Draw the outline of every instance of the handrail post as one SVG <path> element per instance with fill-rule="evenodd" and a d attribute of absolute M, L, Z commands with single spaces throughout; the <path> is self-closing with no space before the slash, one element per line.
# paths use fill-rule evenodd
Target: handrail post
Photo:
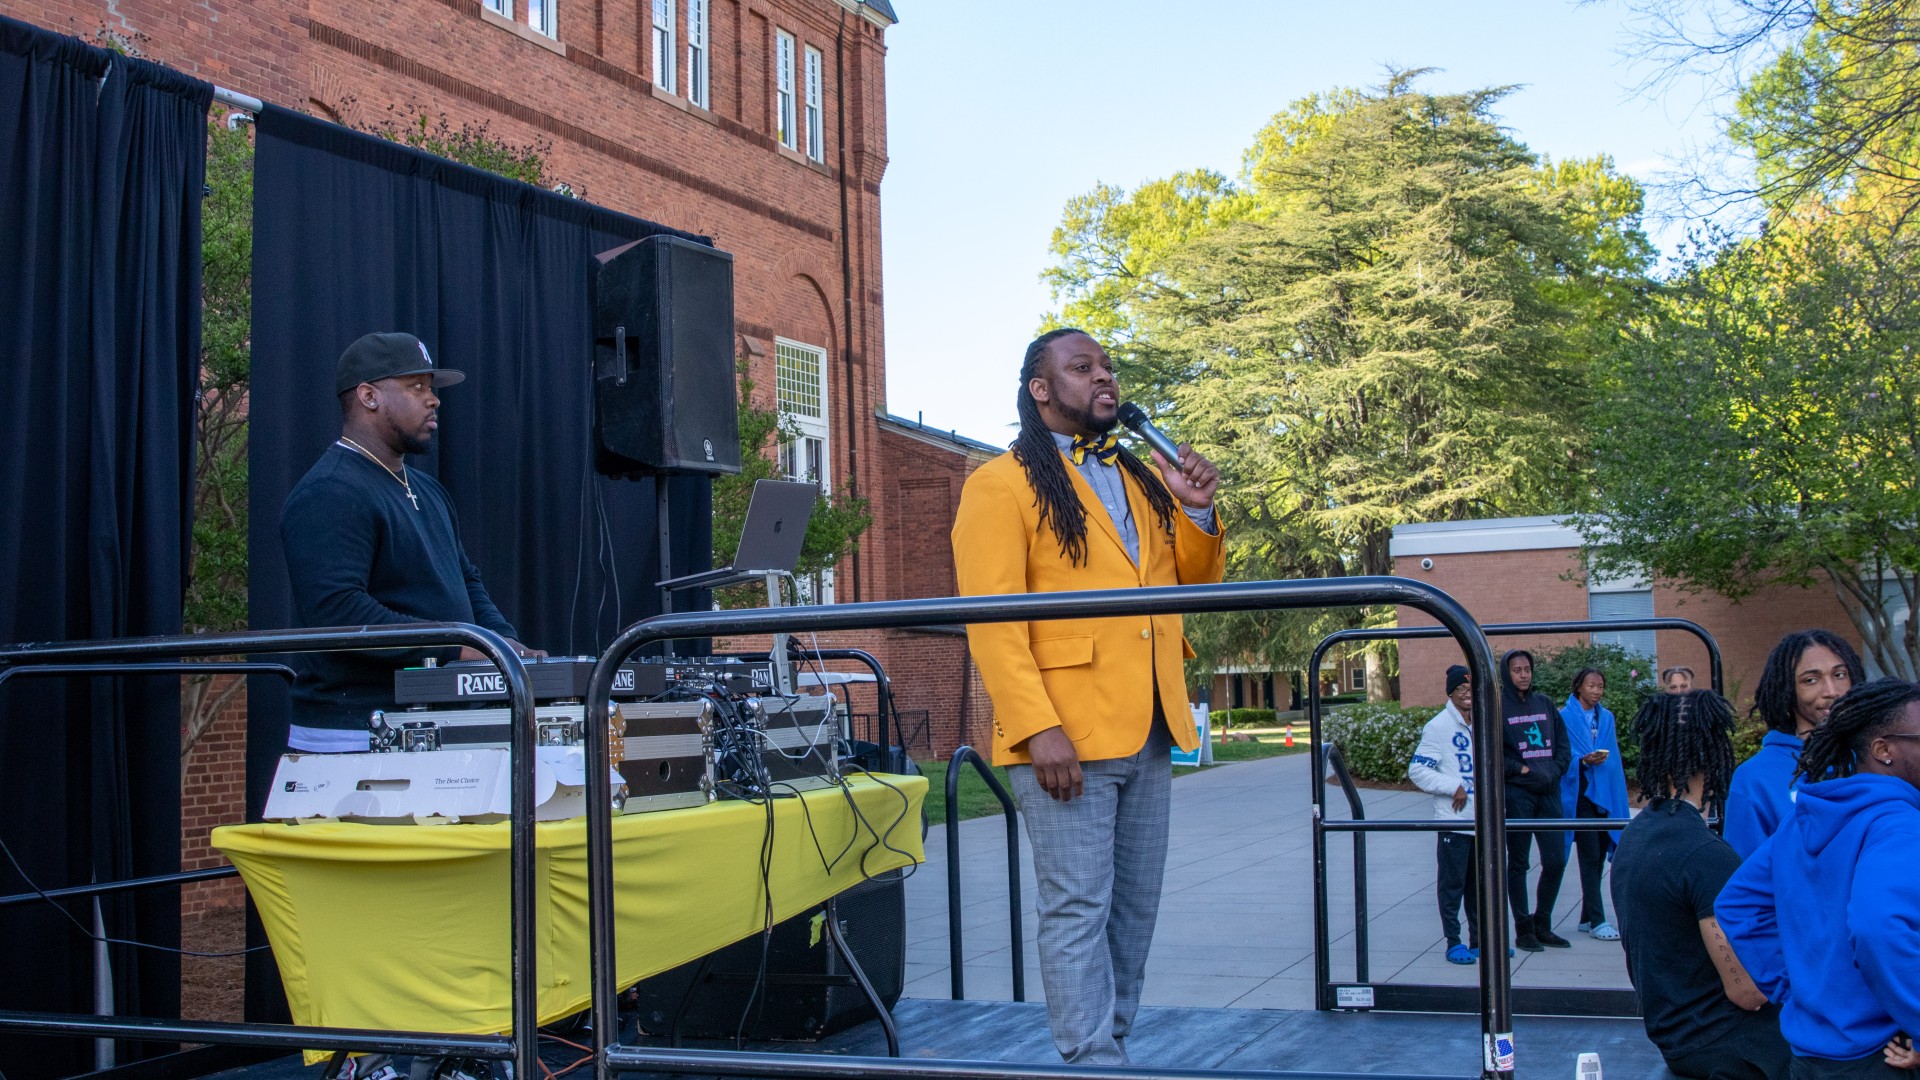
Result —
<path fill-rule="evenodd" d="M 1018 816 L 1016 803 L 981 756 L 970 746 L 961 746 L 952 754 L 946 771 L 945 790 L 947 814 L 945 843 L 947 860 L 951 998 L 964 1001 L 962 904 L 959 871 L 960 855 L 956 812 L 960 764 L 971 765 L 982 778 L 1001 805 L 1007 829 L 1008 889 L 1013 1001 L 1024 1002 L 1024 952 Z"/>
<path fill-rule="evenodd" d="M 1314 676 L 1321 654 L 1316 650 L 1310 663 L 1306 681 L 1306 709 L 1309 731 L 1311 814 L 1310 826 L 1312 855 L 1315 980 L 1315 1006 L 1318 1011 L 1332 1010 L 1334 1002 L 1330 992 L 1331 974 L 1330 952 L 1331 948 L 1326 836 L 1325 831 L 1327 747 L 1322 731 L 1319 680 Z"/>
<path fill-rule="evenodd" d="M 1366 858 L 1365 831 L 1355 831 L 1353 835 L 1355 939 L 1355 982 L 1370 983 L 1369 895 Z M 1365 820 L 1364 807 L 1343 756 L 1335 743 L 1324 743 L 1329 766 L 1334 770 L 1348 801 L 1353 820 Z"/>

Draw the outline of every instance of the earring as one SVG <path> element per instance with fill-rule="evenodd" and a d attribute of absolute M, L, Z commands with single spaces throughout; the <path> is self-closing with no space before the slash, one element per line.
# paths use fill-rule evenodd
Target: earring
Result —
<path fill-rule="evenodd" d="M 1893 763 L 1891 759 L 1887 758 L 1883 758 L 1879 760 L 1883 765 L 1887 765 L 1889 766 Z"/>

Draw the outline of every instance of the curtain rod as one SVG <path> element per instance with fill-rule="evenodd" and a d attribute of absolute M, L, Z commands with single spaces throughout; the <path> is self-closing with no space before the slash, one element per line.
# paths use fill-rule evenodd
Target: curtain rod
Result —
<path fill-rule="evenodd" d="M 213 91 L 214 100 L 243 111 L 258 113 L 264 110 L 264 102 L 260 99 L 248 96 L 216 85 Z"/>

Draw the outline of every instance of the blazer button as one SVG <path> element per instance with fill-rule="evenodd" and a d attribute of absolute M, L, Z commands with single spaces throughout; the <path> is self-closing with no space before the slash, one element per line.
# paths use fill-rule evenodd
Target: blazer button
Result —
<path fill-rule="evenodd" d="M 1142 639 L 1146 639 L 1150 637 L 1151 631 L 1148 629 L 1143 629 L 1139 632 Z"/>

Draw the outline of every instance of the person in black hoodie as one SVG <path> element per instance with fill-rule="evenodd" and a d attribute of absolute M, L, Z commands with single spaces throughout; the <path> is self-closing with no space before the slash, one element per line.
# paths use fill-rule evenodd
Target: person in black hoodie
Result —
<path fill-rule="evenodd" d="M 1504 654 L 1501 665 L 1504 775 L 1507 819 L 1548 819 L 1565 817 L 1560 786 L 1571 757 L 1558 710 L 1548 698 L 1533 689 L 1533 657 L 1529 651 L 1516 649 Z M 1509 831 L 1507 854 L 1509 899 L 1515 922 L 1515 946 L 1536 953 L 1545 947 L 1568 948 L 1571 943 L 1551 930 L 1552 914 L 1567 860 L 1565 839 L 1560 832 Z M 1541 871 L 1532 915 L 1528 909 L 1526 885 L 1529 868 L 1529 848 L 1537 844 L 1540 853 Z"/>

